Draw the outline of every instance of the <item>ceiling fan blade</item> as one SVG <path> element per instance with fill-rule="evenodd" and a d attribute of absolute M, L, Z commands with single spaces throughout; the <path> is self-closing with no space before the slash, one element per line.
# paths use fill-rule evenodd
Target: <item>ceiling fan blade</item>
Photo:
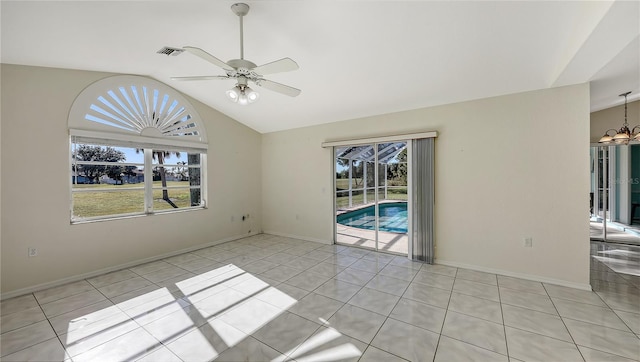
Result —
<path fill-rule="evenodd" d="M 257 85 L 271 90 L 279 93 L 293 97 L 297 96 L 301 93 L 300 89 L 295 88 L 282 84 L 264 79 L 261 79 L 255 82 Z"/>
<path fill-rule="evenodd" d="M 230 77 L 226 76 L 187 76 L 183 77 L 172 77 L 169 79 L 179 81 L 184 81 L 211 80 L 215 80 L 230 79 Z"/>
<path fill-rule="evenodd" d="M 290 58 L 282 58 L 284 59 L 277 60 L 257 67 L 252 69 L 252 70 L 261 75 L 268 74 L 273 74 L 275 73 L 291 71 L 299 69 L 298 64 Z"/>
<path fill-rule="evenodd" d="M 233 68 L 224 62 L 203 50 L 199 48 L 195 47 L 188 46 L 184 46 L 183 49 L 184 49 L 192 54 L 197 56 L 205 60 L 226 70 L 232 70 Z"/>

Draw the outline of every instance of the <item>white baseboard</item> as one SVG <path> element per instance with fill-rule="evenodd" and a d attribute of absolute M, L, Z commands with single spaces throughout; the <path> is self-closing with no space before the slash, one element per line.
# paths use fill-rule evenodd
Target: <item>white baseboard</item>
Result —
<path fill-rule="evenodd" d="M 290 234 L 283 233 L 275 231 L 264 230 L 263 233 L 278 236 L 296 239 L 307 241 L 315 242 L 325 244 L 333 244 L 332 240 L 327 240 L 312 238 L 309 237 Z"/>
<path fill-rule="evenodd" d="M 0 300 L 3 300 L 39 291 L 77 281 L 124 269 L 173 256 L 240 239 L 250 236 L 257 235 L 262 233 L 330 245 L 333 241 L 307 237 L 266 230 L 262 232 L 256 232 L 234 236 L 179 250 L 114 266 L 64 278 L 0 294 Z M 592 291 L 590 284 L 576 283 L 553 278 L 549 278 L 540 276 L 484 267 L 462 263 L 436 259 L 434 263 L 438 264 L 475 270 L 540 282 L 558 285 L 578 289 Z"/>
<path fill-rule="evenodd" d="M 118 265 L 101 269 L 48 282 L 0 294 L 0 300 L 3 300 L 31 293 L 70 283 L 112 272 L 132 267 L 146 263 L 189 252 L 232 241 L 259 234 L 259 232 L 254 232 L 230 237 L 171 252 Z"/>
<path fill-rule="evenodd" d="M 462 268 L 485 272 L 506 276 L 539 282 L 551 284 L 573 288 L 582 290 L 593 291 L 590 284 L 577 283 L 559 279 L 551 278 L 535 275 L 514 272 L 505 270 L 489 268 L 444 260 L 436 259 L 433 263 L 449 266 Z"/>

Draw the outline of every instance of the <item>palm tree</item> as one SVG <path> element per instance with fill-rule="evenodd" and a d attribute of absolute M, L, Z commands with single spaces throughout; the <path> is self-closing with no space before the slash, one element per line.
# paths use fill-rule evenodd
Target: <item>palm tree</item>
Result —
<path fill-rule="evenodd" d="M 172 154 L 179 158 L 181 154 L 180 152 L 158 151 L 152 151 L 153 159 L 158 161 L 159 166 L 159 170 L 162 187 L 162 199 L 172 206 L 174 208 L 179 208 L 174 202 L 170 200 L 168 192 L 167 187 L 166 175 L 164 166 L 164 160 L 171 157 Z M 136 153 L 139 153 L 143 151 L 142 149 L 136 149 Z"/>

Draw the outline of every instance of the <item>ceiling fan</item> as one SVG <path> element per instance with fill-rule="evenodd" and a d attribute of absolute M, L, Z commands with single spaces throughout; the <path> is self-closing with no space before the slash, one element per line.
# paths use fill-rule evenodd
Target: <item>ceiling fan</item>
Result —
<path fill-rule="evenodd" d="M 216 75 L 208 76 L 171 77 L 172 80 L 182 81 L 203 80 L 234 79 L 237 81 L 236 85 L 226 93 L 230 100 L 243 105 L 255 102 L 259 98 L 259 94 L 249 87 L 249 82 L 276 92 L 293 97 L 298 96 L 302 90 L 268 80 L 263 78 L 263 75 L 291 71 L 298 69 L 297 63 L 289 58 L 284 58 L 259 66 L 248 60 L 244 59 L 243 40 L 243 17 L 249 12 L 250 6 L 244 3 L 236 3 L 231 6 L 231 10 L 240 18 L 240 59 L 234 59 L 224 62 L 203 50 L 199 48 L 190 46 L 184 46 L 183 50 L 199 57 L 221 68 L 226 72 L 226 76 L 220 76 Z"/>

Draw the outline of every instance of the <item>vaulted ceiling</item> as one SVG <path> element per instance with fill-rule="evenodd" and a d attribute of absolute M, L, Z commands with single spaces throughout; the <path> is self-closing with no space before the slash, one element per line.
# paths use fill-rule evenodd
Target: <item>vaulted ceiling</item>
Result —
<path fill-rule="evenodd" d="M 171 81 L 171 76 L 224 75 L 222 70 L 187 52 L 175 57 L 155 53 L 164 46 L 180 47 L 189 45 L 201 48 L 225 61 L 239 57 L 239 19 L 229 10 L 234 1 L 187 1 L 42 1 L 1 1 L 1 59 L 3 63 L 146 75 L 166 83 L 260 132 L 268 132 L 507 94 L 587 82 L 591 82 L 591 110 L 598 110 L 621 104 L 620 93 L 632 91 L 631 100 L 640 98 L 640 1 L 495 1 L 246 1 L 252 8 L 244 20 L 244 56 L 258 65 L 285 57 L 293 58 L 301 67 L 297 71 L 269 75 L 266 79 L 303 89 L 298 97 L 292 98 L 255 86 L 261 96 L 258 102 L 245 107 L 229 102 L 224 93 L 235 84 L 230 80 L 183 82 Z"/>

